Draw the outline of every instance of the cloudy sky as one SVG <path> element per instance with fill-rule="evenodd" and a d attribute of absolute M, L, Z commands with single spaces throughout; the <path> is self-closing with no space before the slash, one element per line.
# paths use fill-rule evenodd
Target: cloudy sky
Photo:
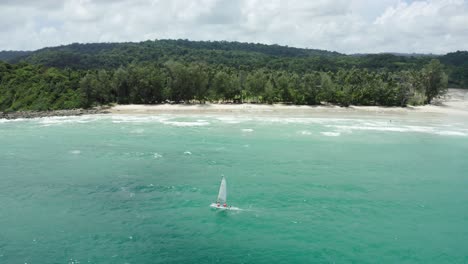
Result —
<path fill-rule="evenodd" d="M 459 50 L 468 50 L 468 0 L 424 0 L 420 1 L 396 0 L 186 0 L 0 0 L 0 50 L 29 50 L 77 42 L 108 42 L 139 41 L 151 39 L 176 38 L 195 40 L 223 40 L 287 45 L 291 46 L 324 49 L 347 53 L 392 52 L 444 53 Z"/>

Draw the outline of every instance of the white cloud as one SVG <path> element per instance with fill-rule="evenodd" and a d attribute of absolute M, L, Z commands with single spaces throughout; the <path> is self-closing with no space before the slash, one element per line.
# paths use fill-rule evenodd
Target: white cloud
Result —
<path fill-rule="evenodd" d="M 388 49 L 401 49 L 406 46 L 409 52 L 424 52 L 443 53 L 460 49 L 468 49 L 468 12 L 467 3 L 462 0 L 435 0 L 433 1 L 418 1 L 410 3 L 400 2 L 396 5 L 387 8 L 384 13 L 375 20 L 369 32 L 378 35 L 385 43 L 379 43 Z"/>
<path fill-rule="evenodd" d="M 160 38 L 184 38 L 196 40 L 233 40 L 325 49 L 348 53 L 381 52 L 387 51 L 398 52 L 420 52 L 445 53 L 451 51 L 468 49 L 468 3 L 462 0 L 432 0 L 408 2 L 397 0 L 368 1 L 364 0 L 320 0 L 312 1 L 302 0 L 121 0 L 38 0 L 1 0 L 0 5 L 0 49 L 33 49 L 77 42 L 139 41 Z"/>

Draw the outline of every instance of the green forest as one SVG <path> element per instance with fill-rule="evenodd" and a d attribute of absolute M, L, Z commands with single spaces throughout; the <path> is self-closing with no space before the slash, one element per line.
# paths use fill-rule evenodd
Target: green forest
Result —
<path fill-rule="evenodd" d="M 448 87 L 465 87 L 468 82 L 468 52 L 458 52 L 440 56 L 400 56 L 389 54 L 357 55 L 347 55 L 327 51 L 258 44 L 233 42 L 197 42 L 185 40 L 158 40 L 133 43 L 74 44 L 29 52 L 5 51 L 0 53 L 0 94 L 0 111 L 39 110 L 50 110 L 84 108 L 111 103 L 128 104 L 187 103 L 223 102 L 280 103 L 314 105 L 326 103 L 341 105 L 367 105 L 400 106 L 426 104 L 445 92 Z"/>

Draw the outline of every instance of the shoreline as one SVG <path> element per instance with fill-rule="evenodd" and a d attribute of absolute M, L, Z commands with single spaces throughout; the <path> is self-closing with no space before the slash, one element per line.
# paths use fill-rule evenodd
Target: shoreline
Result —
<path fill-rule="evenodd" d="M 312 116 L 328 115 L 345 117 L 350 116 L 368 115 L 373 116 L 406 116 L 443 117 L 468 117 L 468 89 L 450 89 L 447 94 L 433 104 L 421 106 L 393 107 L 375 106 L 355 106 L 343 107 L 332 105 L 320 105 L 316 106 L 300 105 L 274 104 L 270 105 L 266 104 L 218 104 L 214 103 L 200 104 L 169 104 L 147 105 L 116 105 L 111 107 L 105 106 L 101 106 L 90 109 L 57 110 L 55 111 L 23 111 L 7 113 L 0 112 L 0 119 L 36 118 L 60 116 L 75 116 L 101 114 L 128 115 L 150 115 L 173 114 L 195 115 L 204 114 L 251 115 L 306 116 Z"/>
<path fill-rule="evenodd" d="M 299 116 L 337 116 L 341 117 L 354 116 L 399 116 L 432 117 L 436 118 L 449 116 L 457 117 L 468 118 L 468 89 L 449 89 L 449 92 L 442 98 L 429 105 L 400 107 L 370 106 L 354 106 L 344 107 L 333 105 L 323 105 L 311 106 L 307 105 L 267 104 L 215 104 L 211 103 L 203 104 L 171 104 L 149 105 L 117 105 L 110 108 L 109 113 L 117 115 L 149 115 L 172 114 L 201 115 L 205 114 L 252 115 Z"/>
<path fill-rule="evenodd" d="M 18 119 L 31 119 L 35 118 L 54 117 L 80 116 L 85 115 L 106 114 L 110 113 L 107 108 L 97 107 L 99 108 L 87 109 L 77 109 L 61 110 L 39 111 L 24 111 L 10 112 L 6 113 L 4 112 L 0 112 L 0 120 L 3 119 L 9 120 Z"/>

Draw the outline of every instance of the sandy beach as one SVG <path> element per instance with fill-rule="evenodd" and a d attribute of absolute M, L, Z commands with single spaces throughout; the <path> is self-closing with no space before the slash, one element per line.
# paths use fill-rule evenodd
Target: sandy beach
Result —
<path fill-rule="evenodd" d="M 76 116 L 100 114 L 127 115 L 162 115 L 166 114 L 175 115 L 243 115 L 266 116 L 275 116 L 286 117 L 290 116 L 307 117 L 333 117 L 337 118 L 370 117 L 374 117 L 417 118 L 432 118 L 439 119 L 443 118 L 458 119 L 464 119 L 468 118 L 468 89 L 449 89 L 448 93 L 442 98 L 435 100 L 433 104 L 421 106 L 395 107 L 367 106 L 355 106 L 343 107 L 331 105 L 309 106 L 303 105 L 269 104 L 218 104 L 214 103 L 200 104 L 170 104 L 148 105 L 116 105 L 111 107 L 105 106 L 96 107 L 91 109 L 79 109 L 48 111 L 24 111 L 4 113 L 0 112 L 0 119 L 8 119 L 31 118 Z"/>
<path fill-rule="evenodd" d="M 138 115 L 179 114 L 244 114 L 267 115 L 286 115 L 315 116 L 331 115 L 334 116 L 360 116 L 365 115 L 400 116 L 419 117 L 417 116 L 434 117 L 468 117 L 468 90 L 458 89 L 450 89 L 447 94 L 430 105 L 420 106 L 409 106 L 404 108 L 398 107 L 360 106 L 341 107 L 337 106 L 302 106 L 279 104 L 270 105 L 260 104 L 215 104 L 211 103 L 203 104 L 172 104 L 150 105 L 117 105 L 107 110 L 112 114 Z"/>

